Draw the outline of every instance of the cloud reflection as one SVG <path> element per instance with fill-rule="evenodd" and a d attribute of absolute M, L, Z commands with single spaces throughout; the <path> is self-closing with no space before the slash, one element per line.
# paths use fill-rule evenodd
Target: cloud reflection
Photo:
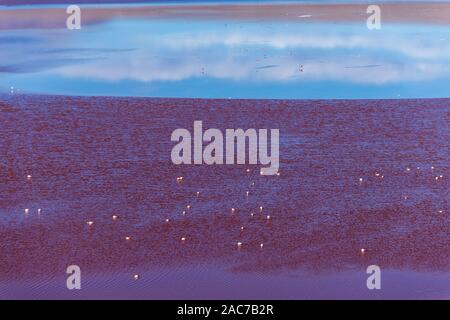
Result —
<path fill-rule="evenodd" d="M 414 26 L 396 25 L 386 26 L 379 32 L 372 32 L 358 24 L 294 23 L 240 23 L 228 24 L 223 22 L 201 21 L 164 21 L 154 22 L 127 19 L 109 22 L 96 27 L 86 27 L 83 32 L 67 34 L 62 31 L 39 32 L 39 41 L 28 41 L 21 43 L 10 41 L 5 45 L 8 49 L 0 53 L 1 72 L 44 72 L 46 76 L 81 81 L 95 81 L 103 83 L 133 81 L 143 84 L 157 82 L 167 87 L 175 82 L 182 83 L 197 79 L 214 79 L 231 83 L 242 80 L 257 87 L 260 83 L 279 85 L 286 83 L 327 82 L 375 86 L 416 82 L 425 83 L 449 79 L 450 73 L 450 28 L 443 26 Z M 16 39 L 21 36 L 19 31 L 14 31 L 14 35 L 7 34 L 0 39 Z"/>
<path fill-rule="evenodd" d="M 275 32 L 268 32 L 255 25 L 247 26 L 247 31 L 236 31 L 220 25 L 214 25 L 214 30 L 206 26 L 199 31 L 189 32 L 180 32 L 174 25 L 166 29 L 173 31 L 155 36 L 136 35 L 131 42 L 141 50 L 123 55 L 117 55 L 107 60 L 88 63 L 81 66 L 69 66 L 57 69 L 60 75 L 72 77 L 89 77 L 107 81 L 133 80 L 146 82 L 159 81 L 180 81 L 203 75 L 219 79 L 261 81 L 324 81 L 329 80 L 373 84 L 382 84 L 406 81 L 425 81 L 449 76 L 450 44 L 436 37 L 428 37 L 430 30 L 423 30 L 414 38 L 410 37 L 408 29 L 392 27 L 380 34 L 373 34 L 357 27 L 339 27 L 327 28 L 323 25 L 309 25 L 307 34 L 298 34 L 295 29 L 299 25 L 274 26 Z M 305 65 L 303 72 L 299 71 L 299 65 Z"/>

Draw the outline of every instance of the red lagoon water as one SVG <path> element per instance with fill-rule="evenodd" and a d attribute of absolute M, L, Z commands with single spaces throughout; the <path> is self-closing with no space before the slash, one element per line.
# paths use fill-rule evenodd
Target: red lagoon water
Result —
<path fill-rule="evenodd" d="M 59 297 L 160 298 L 260 298 L 432 297 L 449 298 L 450 291 L 449 141 L 450 100 L 368 100 L 344 101 L 222 100 L 114 98 L 92 98 L 6 95 L 0 97 L 0 280 L 0 297 L 51 298 Z M 192 129 L 194 120 L 202 120 L 204 128 L 280 128 L 280 176 L 260 176 L 258 166 L 245 165 L 225 166 L 175 166 L 170 159 L 172 131 L 178 128 Z M 373 294 L 365 288 L 366 267 L 374 263 L 386 271 L 382 293 Z M 65 269 L 72 264 L 81 266 L 85 287 L 77 294 L 65 289 Z M 132 279 L 134 274 L 140 274 L 139 280 Z"/>

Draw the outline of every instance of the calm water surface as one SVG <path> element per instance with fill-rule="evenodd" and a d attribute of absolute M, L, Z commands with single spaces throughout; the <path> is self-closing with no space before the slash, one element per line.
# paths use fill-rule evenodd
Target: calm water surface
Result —
<path fill-rule="evenodd" d="M 19 13 L 11 9 L 1 9 L 8 19 L 0 29 L 0 91 L 7 93 L 35 93 L 79 95 L 215 98 L 319 99 L 340 98 L 447 98 L 450 79 L 450 27 L 444 24 L 396 23 L 384 23 L 381 30 L 370 31 L 366 26 L 367 13 L 357 11 L 355 21 L 349 22 L 318 21 L 315 16 L 310 17 L 306 11 L 293 17 L 287 6 L 284 20 L 279 17 L 259 19 L 256 14 L 245 19 L 227 16 L 221 17 L 205 14 L 200 18 L 190 17 L 191 11 L 180 11 L 179 16 L 172 12 L 173 18 L 121 15 L 118 7 L 115 15 L 98 14 L 95 18 L 89 16 L 96 6 L 83 8 L 87 20 L 80 30 L 67 30 L 65 8 L 60 6 L 60 15 L 50 17 L 45 11 L 35 14 L 29 24 L 20 23 L 22 18 L 12 19 Z M 30 6 L 35 9 L 48 7 Z"/>

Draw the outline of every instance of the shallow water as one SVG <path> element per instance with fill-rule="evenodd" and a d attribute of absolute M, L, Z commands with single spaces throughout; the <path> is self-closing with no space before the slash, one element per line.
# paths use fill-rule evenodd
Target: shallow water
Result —
<path fill-rule="evenodd" d="M 76 293 L 77 297 L 102 297 L 110 286 L 110 296 L 168 297 L 170 292 L 147 290 L 150 279 L 166 276 L 163 281 L 178 289 L 187 283 L 195 286 L 197 276 L 208 270 L 203 281 L 211 286 L 199 291 L 180 291 L 180 298 L 233 297 L 227 287 L 235 288 L 242 278 L 247 279 L 248 290 L 238 293 L 243 297 L 266 297 L 258 288 L 272 287 L 273 297 L 353 297 L 355 292 L 365 292 L 365 269 L 372 263 L 386 270 L 386 284 L 378 297 L 393 298 L 448 297 L 450 262 L 449 238 L 450 232 L 449 203 L 449 100 L 361 100 L 357 101 L 213 100 L 121 98 L 95 98 L 7 95 L 0 98 L 0 151 L 3 156 L 0 160 L 0 228 L 2 262 L 0 269 L 4 297 L 54 297 L 65 286 L 64 271 L 69 264 L 80 264 L 89 290 Z M 258 166 L 175 166 L 170 162 L 171 132 L 177 128 L 192 128 L 194 120 L 203 120 L 204 128 L 280 128 L 280 176 L 260 176 Z M 136 289 L 132 275 L 137 273 L 143 275 Z M 314 292 L 315 282 L 322 283 L 323 292 Z M 297 281 L 288 281 L 291 274 L 297 274 Z M 175 179 L 184 176 L 182 184 Z M 237 241 L 244 243 L 239 250 Z"/>
<path fill-rule="evenodd" d="M 96 274 L 83 277 L 82 291 L 69 291 L 64 287 L 65 279 L 62 275 L 47 281 L 34 282 L 30 281 L 16 282 L 3 282 L 0 288 L 0 293 L 9 298 L 32 299 L 38 297 L 48 299 L 96 299 L 100 298 L 105 299 L 216 299 L 284 299 L 418 299 L 449 299 L 448 278 L 444 273 L 431 273 L 401 272 L 389 270 L 383 271 L 382 290 L 367 290 L 365 283 L 367 275 L 362 271 L 323 274 L 312 277 L 299 271 L 281 275 L 250 273 L 252 274 L 241 274 L 231 273 L 216 266 L 206 265 L 196 265 L 189 267 L 144 270 L 138 281 L 131 280 L 130 273 Z"/>
<path fill-rule="evenodd" d="M 123 5 L 82 7 L 82 30 L 67 31 L 65 6 L 33 6 L 0 8 L 0 298 L 127 298 L 182 299 L 419 298 L 450 299 L 449 131 L 450 103 L 449 97 L 450 69 L 450 22 L 431 9 L 406 19 L 400 10 L 377 31 L 367 30 L 365 7 L 352 7 L 350 16 L 325 9 L 311 12 L 291 8 L 253 12 L 251 8 L 230 11 L 209 7 L 200 11 L 173 5 L 170 10 L 157 12 L 148 7 Z M 280 128 L 281 176 L 260 176 L 260 166 L 175 166 L 170 162 L 171 132 L 179 127 L 192 130 L 194 120 L 202 120 L 205 128 Z M 65 269 L 73 263 L 82 268 L 82 291 L 67 291 Z M 382 269 L 382 291 L 366 290 L 366 268 L 373 263 Z M 342 98 L 359 100 L 324 100 Z"/>

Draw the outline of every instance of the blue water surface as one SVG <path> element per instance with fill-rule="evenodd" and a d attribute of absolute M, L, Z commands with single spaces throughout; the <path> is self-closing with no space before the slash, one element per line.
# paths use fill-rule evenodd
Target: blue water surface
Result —
<path fill-rule="evenodd" d="M 292 99 L 355 98 L 432 98 L 449 97 L 450 71 L 450 27 L 443 25 L 405 24 L 383 24 L 381 30 L 368 30 L 365 21 L 335 23 L 313 21 L 306 15 L 297 20 L 271 21 L 266 19 L 257 21 L 198 18 L 154 19 L 115 16 L 82 26 L 82 30 L 67 30 L 62 22 L 61 28 L 7 29 L 0 30 L 0 92 L 13 94 L 24 93 L 75 95 L 219 98 L 287 98 Z"/>

